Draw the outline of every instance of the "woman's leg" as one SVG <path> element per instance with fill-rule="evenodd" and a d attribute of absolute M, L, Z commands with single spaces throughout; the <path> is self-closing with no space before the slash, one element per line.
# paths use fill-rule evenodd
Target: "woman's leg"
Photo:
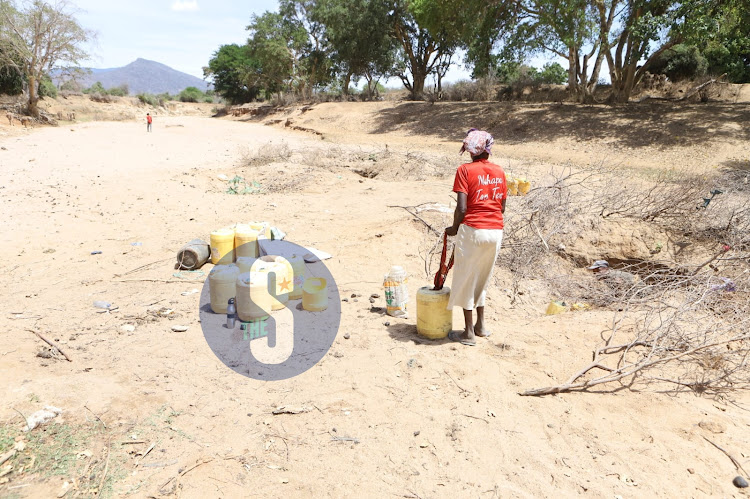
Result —
<path fill-rule="evenodd" d="M 477 315 L 477 319 L 476 323 L 474 327 L 474 332 L 476 336 L 483 337 L 490 336 L 485 329 L 484 322 L 484 306 L 477 306 L 476 309 Z"/>
<path fill-rule="evenodd" d="M 471 310 L 463 309 L 463 311 L 465 322 L 465 330 L 462 336 L 463 339 L 471 340 L 475 340 L 475 331 L 473 323 L 473 311 Z"/>

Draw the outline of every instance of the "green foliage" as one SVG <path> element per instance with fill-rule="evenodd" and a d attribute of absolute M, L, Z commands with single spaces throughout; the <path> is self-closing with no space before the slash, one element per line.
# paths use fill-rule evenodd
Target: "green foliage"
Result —
<path fill-rule="evenodd" d="M 101 82 L 97 81 L 92 86 L 88 88 L 83 90 L 84 95 L 85 94 L 93 94 L 91 93 L 105 95 L 108 93 L 107 91 L 103 86 Z"/>
<path fill-rule="evenodd" d="M 341 86 L 345 93 L 349 93 L 349 83 L 352 78 L 364 77 L 368 82 L 367 89 L 372 93 L 378 93 L 376 81 L 381 77 L 388 76 L 394 64 L 395 48 L 394 39 L 390 36 L 391 24 L 387 2 L 380 0 L 320 0 L 314 13 L 318 20 L 325 25 L 327 35 L 336 69 L 342 79 Z"/>
<path fill-rule="evenodd" d="M 257 84 L 252 83 L 253 75 L 257 75 L 260 70 L 260 64 L 252 55 L 249 45 L 240 46 L 236 44 L 222 45 L 213 55 L 209 62 L 208 66 L 203 68 L 205 78 L 211 78 L 215 91 L 232 104 L 240 104 L 252 101 L 258 97 L 261 89 Z"/>
<path fill-rule="evenodd" d="M 519 84 L 563 84 L 567 79 L 567 70 L 562 67 L 559 63 L 546 63 L 541 70 L 527 65 L 516 62 L 501 62 L 496 69 L 496 75 L 500 83 L 508 85 Z"/>
<path fill-rule="evenodd" d="M 204 99 L 205 95 L 201 90 L 196 87 L 190 86 L 181 91 L 177 98 L 182 102 L 192 102 L 196 103 L 201 101 Z"/>
<path fill-rule="evenodd" d="M 253 15 L 251 23 L 247 28 L 250 33 L 249 45 L 251 57 L 257 61 L 257 68 L 248 78 L 249 87 L 262 87 L 269 93 L 279 92 L 283 90 L 302 90 L 305 82 L 302 61 L 308 47 L 308 34 L 303 26 L 293 20 L 273 12 L 266 12 L 261 15 Z"/>
<path fill-rule="evenodd" d="M 691 11 L 691 15 L 695 20 L 691 30 L 686 31 L 685 36 L 686 41 L 698 47 L 707 62 L 707 73 L 717 76 L 726 74 L 729 81 L 735 83 L 750 83 L 750 4 L 745 0 L 715 0 L 697 3 Z"/>
<path fill-rule="evenodd" d="M 656 56 L 649 68 L 649 71 L 655 74 L 665 74 L 670 80 L 675 81 L 687 79 L 691 79 L 705 75 L 708 67 L 708 60 L 702 55 L 697 47 L 683 44 L 678 44 Z"/>
<path fill-rule="evenodd" d="M 22 74 L 12 66 L 7 65 L 0 67 L 0 94 L 13 95 L 20 95 L 23 91 L 24 78 Z"/>
<path fill-rule="evenodd" d="M 46 74 L 40 82 L 39 87 L 39 97 L 45 97 L 56 98 L 58 94 L 58 89 L 47 74 Z"/>
<path fill-rule="evenodd" d="M 157 97 L 152 94 L 148 93 L 141 93 L 136 96 L 143 103 L 155 107 L 160 106 L 160 101 Z"/>
<path fill-rule="evenodd" d="M 548 63 L 544 65 L 539 73 L 539 79 L 542 83 L 551 84 L 564 84 L 568 78 L 568 71 L 556 62 Z"/>
<path fill-rule="evenodd" d="M 109 89 L 107 91 L 108 95 L 122 97 L 129 95 L 129 88 L 127 84 L 123 84 Z"/>
<path fill-rule="evenodd" d="M 256 194 L 262 192 L 262 185 L 255 181 L 249 183 L 242 177 L 236 176 L 228 181 L 228 188 L 226 192 L 228 194 L 237 195 Z"/>

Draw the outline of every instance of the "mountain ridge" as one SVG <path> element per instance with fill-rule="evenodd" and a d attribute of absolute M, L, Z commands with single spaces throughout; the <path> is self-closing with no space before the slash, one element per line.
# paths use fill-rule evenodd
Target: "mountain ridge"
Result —
<path fill-rule="evenodd" d="M 211 84 L 190 74 L 178 71 L 162 63 L 141 58 L 137 58 L 136 60 L 122 67 L 101 69 L 93 68 L 82 68 L 87 74 L 79 75 L 74 78 L 67 78 L 53 77 L 53 81 L 59 86 L 66 81 L 73 80 L 84 88 L 88 88 L 98 81 L 107 89 L 127 85 L 131 95 L 142 93 L 158 94 L 163 93 L 177 94 L 188 87 L 196 87 L 203 91 L 210 89 Z"/>

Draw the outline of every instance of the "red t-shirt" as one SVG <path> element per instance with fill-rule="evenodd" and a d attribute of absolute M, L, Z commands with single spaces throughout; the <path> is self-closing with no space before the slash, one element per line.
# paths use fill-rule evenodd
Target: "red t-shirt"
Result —
<path fill-rule="evenodd" d="M 507 198 L 507 186 L 504 170 L 499 166 L 484 159 L 462 165 L 457 169 L 453 191 L 467 194 L 467 212 L 462 223 L 476 229 L 504 229 L 504 223 L 502 209 L 502 201 Z"/>
<path fill-rule="evenodd" d="M 149 114 L 147 117 L 147 123 L 151 124 L 152 122 L 152 118 Z"/>

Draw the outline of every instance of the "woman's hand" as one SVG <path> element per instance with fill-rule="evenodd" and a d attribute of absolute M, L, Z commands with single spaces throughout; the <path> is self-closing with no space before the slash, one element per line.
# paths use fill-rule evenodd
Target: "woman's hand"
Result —
<path fill-rule="evenodd" d="M 449 236 L 454 236 L 457 234 L 458 230 L 458 228 L 455 228 L 452 226 L 445 228 L 445 233 Z"/>

